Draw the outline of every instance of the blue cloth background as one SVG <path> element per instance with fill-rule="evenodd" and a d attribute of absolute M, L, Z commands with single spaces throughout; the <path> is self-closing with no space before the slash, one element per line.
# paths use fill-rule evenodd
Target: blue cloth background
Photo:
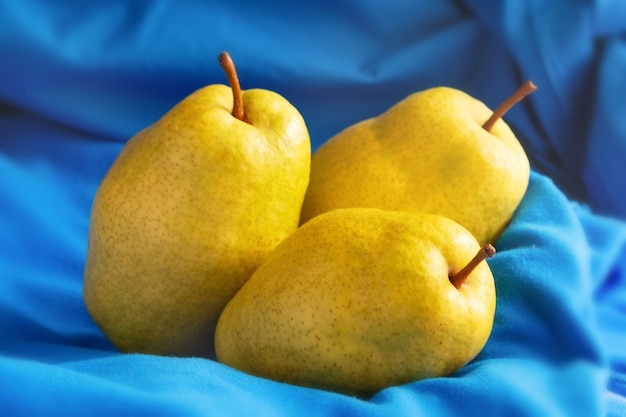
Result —
<path fill-rule="evenodd" d="M 626 253 L 626 200 L 623 161 L 626 156 L 626 3 L 619 0 L 400 1 L 340 0 L 335 2 L 175 1 L 0 1 L 0 415 L 150 415 L 154 416 L 233 415 L 291 416 L 326 415 L 398 416 L 405 415 L 610 416 L 626 415 Z M 314 148 L 352 122 L 378 114 L 413 91 L 444 84 L 465 90 L 494 107 L 526 79 L 532 79 L 540 89 L 505 116 L 527 150 L 534 168 L 529 189 L 508 230 L 496 244 L 499 253 L 489 261 L 496 278 L 498 301 L 493 334 L 479 358 L 450 378 L 430 379 L 384 390 L 368 400 L 286 385 L 249 376 L 207 359 L 118 354 L 89 318 L 80 298 L 90 205 L 99 182 L 126 140 L 192 91 L 206 84 L 226 82 L 215 58 L 223 50 L 229 50 L 237 65 L 243 88 L 260 87 L 279 91 L 299 108 L 308 124 Z"/>

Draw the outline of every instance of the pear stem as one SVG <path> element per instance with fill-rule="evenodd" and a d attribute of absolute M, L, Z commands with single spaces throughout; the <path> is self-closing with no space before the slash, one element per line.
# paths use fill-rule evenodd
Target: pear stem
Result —
<path fill-rule="evenodd" d="M 531 81 L 527 81 L 507 99 L 501 103 L 499 107 L 495 110 L 491 116 L 482 126 L 486 131 L 490 132 L 497 120 L 503 117 L 506 112 L 518 102 L 528 95 L 535 91 L 537 88 Z"/>
<path fill-rule="evenodd" d="M 238 119 L 244 121 L 245 117 L 244 110 L 242 93 L 235 66 L 233 61 L 228 52 L 223 51 L 218 57 L 218 60 L 227 77 L 229 83 L 233 93 L 233 103 L 232 116 Z"/>
<path fill-rule="evenodd" d="M 459 271 L 449 276 L 451 282 L 456 288 L 460 288 L 460 287 L 473 270 L 484 260 L 491 257 L 495 254 L 496 250 L 491 244 L 484 245 L 466 266 Z"/>

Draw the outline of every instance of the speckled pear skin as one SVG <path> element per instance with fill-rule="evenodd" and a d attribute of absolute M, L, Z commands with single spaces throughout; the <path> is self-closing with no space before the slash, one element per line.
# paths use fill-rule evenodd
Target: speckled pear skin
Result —
<path fill-rule="evenodd" d="M 257 89 L 244 91 L 243 98 L 248 124 L 230 115 L 233 104 L 232 89 L 223 85 L 211 85 L 197 91 L 179 103 L 153 125 L 140 132 L 127 143 L 99 186 L 92 207 L 84 281 L 84 298 L 86 306 L 93 319 L 120 351 L 182 356 L 214 356 L 214 329 L 221 310 L 275 246 L 297 228 L 301 206 L 309 179 L 310 159 L 309 135 L 303 118 L 289 102 L 274 92 Z"/>
<path fill-rule="evenodd" d="M 489 133 L 481 126 L 493 113 L 484 103 L 459 90 L 446 87 L 436 87 L 409 95 L 380 116 L 359 122 L 338 133 L 316 150 L 312 157 L 310 183 L 303 206 L 301 223 L 305 222 L 317 215 L 336 208 L 367 207 L 439 214 L 457 221 L 473 233 L 481 244 L 494 243 L 507 225 L 525 193 L 528 185 L 530 168 L 526 153 L 507 124 L 500 118 Z"/>
<path fill-rule="evenodd" d="M 216 353 L 219 361 L 245 372 L 274 380 L 355 395 L 367 395 L 386 387 L 425 378 L 448 375 L 462 367 L 482 350 L 492 330 L 496 300 L 494 281 L 488 264 L 482 261 L 458 289 L 449 281 L 449 275 L 462 269 L 478 252 L 480 245 L 466 229 L 449 219 L 433 215 L 362 208 L 331 210 L 311 220 L 280 244 L 224 309 L 216 330 Z"/>

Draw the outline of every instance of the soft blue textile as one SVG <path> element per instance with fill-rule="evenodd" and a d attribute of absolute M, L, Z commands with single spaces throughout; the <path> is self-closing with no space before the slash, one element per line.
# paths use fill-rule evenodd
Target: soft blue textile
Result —
<path fill-rule="evenodd" d="M 0 1 L 0 416 L 69 415 L 231 416 L 238 415 L 283 416 L 397 416 L 401 415 L 626 416 L 626 250 L 626 199 L 623 162 L 626 156 L 626 3 L 619 0 L 399 1 L 385 3 L 357 0 L 331 2 L 179 1 Z M 226 80 L 215 59 L 221 50 L 228 50 L 237 64 L 243 88 L 262 87 L 280 92 L 299 108 L 308 124 L 314 147 L 353 122 L 379 113 L 411 92 L 436 85 L 460 87 L 494 107 L 526 79 L 533 79 L 540 89 L 505 116 L 525 146 L 534 167 L 530 187 L 509 228 L 496 244 L 499 253 L 489 261 L 496 279 L 498 301 L 493 334 L 479 358 L 450 378 L 436 378 L 384 390 L 367 400 L 272 382 L 240 373 L 208 359 L 118 354 L 87 315 L 80 296 L 90 206 L 99 182 L 126 140 L 196 88 Z"/>

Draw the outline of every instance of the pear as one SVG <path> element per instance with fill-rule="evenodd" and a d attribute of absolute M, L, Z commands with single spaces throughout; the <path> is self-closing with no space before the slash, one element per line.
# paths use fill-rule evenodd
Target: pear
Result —
<path fill-rule="evenodd" d="M 309 177 L 311 151 L 308 130 L 300 113 L 285 98 L 274 92 L 260 89 L 241 91 L 232 59 L 224 52 L 219 58 L 231 85 L 209 85 L 194 92 L 177 104 L 152 125 L 141 131 L 127 142 L 99 186 L 92 205 L 84 279 L 84 301 L 91 317 L 120 351 L 179 356 L 214 356 L 214 330 L 221 310 L 274 248 L 298 227 L 299 215 Z"/>
<path fill-rule="evenodd" d="M 366 207 L 438 214 L 457 221 L 473 233 L 480 243 L 495 242 L 505 228 L 526 191 L 530 173 L 529 161 L 523 148 L 510 128 L 501 118 L 511 106 L 536 88 L 529 81 L 493 112 L 482 102 L 459 90 L 447 87 L 437 87 L 412 94 L 379 116 L 358 122 L 335 135 L 315 151 L 312 157 L 310 183 L 302 209 L 302 223 L 324 212 L 337 208 Z"/>
<path fill-rule="evenodd" d="M 224 309 L 216 330 L 216 351 L 218 361 L 247 373 L 278 381 L 355 395 L 367 395 L 386 387 L 426 378 L 450 375 L 473 359 L 483 348 L 491 333 L 496 302 L 494 280 L 488 264 L 481 261 L 496 252 L 492 245 L 480 246 L 471 233 L 454 221 L 437 215 L 391 211 L 369 208 L 335 209 L 321 214 L 305 224 L 278 246 Z"/>

